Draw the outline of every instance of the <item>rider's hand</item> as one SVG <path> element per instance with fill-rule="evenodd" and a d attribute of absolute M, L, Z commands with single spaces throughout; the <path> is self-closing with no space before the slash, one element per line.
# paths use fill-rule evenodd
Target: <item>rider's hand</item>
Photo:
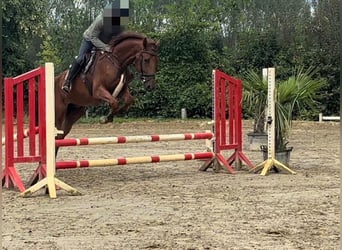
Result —
<path fill-rule="evenodd" d="M 108 53 L 112 52 L 112 51 L 110 46 L 106 46 L 104 50 L 106 52 L 110 52 Z"/>

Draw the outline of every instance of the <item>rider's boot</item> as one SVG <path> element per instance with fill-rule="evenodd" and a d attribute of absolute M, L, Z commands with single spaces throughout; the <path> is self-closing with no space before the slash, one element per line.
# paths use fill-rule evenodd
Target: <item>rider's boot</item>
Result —
<path fill-rule="evenodd" d="M 72 82 L 76 77 L 81 69 L 81 64 L 77 61 L 76 61 L 71 65 L 70 66 L 67 78 L 64 83 L 62 87 L 62 91 L 63 90 L 68 93 L 71 91 L 72 86 Z"/>

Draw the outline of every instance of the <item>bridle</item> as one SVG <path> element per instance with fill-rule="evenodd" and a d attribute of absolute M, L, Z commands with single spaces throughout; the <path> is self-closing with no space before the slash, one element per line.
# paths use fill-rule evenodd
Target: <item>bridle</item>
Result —
<path fill-rule="evenodd" d="M 153 51 L 149 51 L 144 49 L 140 53 L 140 59 L 141 59 L 140 61 L 141 65 L 140 69 L 141 69 L 140 75 L 140 79 L 144 82 L 146 82 L 154 78 L 155 78 L 155 74 L 147 74 L 144 72 L 143 65 L 143 60 L 144 60 L 143 56 L 144 52 L 146 54 L 148 54 L 152 56 L 157 56 L 157 53 Z"/>
<path fill-rule="evenodd" d="M 155 78 L 155 74 L 147 74 L 144 72 L 143 65 L 143 59 L 144 61 L 143 55 L 144 53 L 148 54 L 152 56 L 158 56 L 158 54 L 154 51 L 149 51 L 144 49 L 140 52 L 140 68 L 141 72 L 136 72 L 139 73 L 140 73 L 140 78 L 144 83 L 150 80 Z M 102 54 L 105 54 L 106 58 L 108 58 L 111 62 L 113 65 L 117 65 L 119 68 L 120 71 L 122 67 L 117 63 L 117 64 L 115 63 L 120 61 L 119 60 L 117 56 L 113 53 L 113 47 L 112 50 L 110 53 L 106 53 L 102 51 Z"/>

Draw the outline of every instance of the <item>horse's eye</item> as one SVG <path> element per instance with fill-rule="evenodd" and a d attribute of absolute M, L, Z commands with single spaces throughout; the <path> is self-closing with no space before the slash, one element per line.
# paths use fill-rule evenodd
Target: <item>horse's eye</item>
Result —
<path fill-rule="evenodd" d="M 148 63 L 150 59 L 148 58 L 143 58 L 144 63 Z"/>

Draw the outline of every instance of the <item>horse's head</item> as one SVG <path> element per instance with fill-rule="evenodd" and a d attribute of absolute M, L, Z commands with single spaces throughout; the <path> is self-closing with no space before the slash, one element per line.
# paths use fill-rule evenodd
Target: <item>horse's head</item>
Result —
<path fill-rule="evenodd" d="M 149 38 L 144 38 L 142 41 L 142 49 L 136 56 L 135 62 L 134 62 L 136 70 L 141 73 L 141 80 L 142 80 L 144 84 L 146 89 L 149 91 L 153 90 L 155 87 L 156 82 L 155 81 L 155 75 L 157 71 L 159 59 L 158 57 L 159 43 Z"/>

